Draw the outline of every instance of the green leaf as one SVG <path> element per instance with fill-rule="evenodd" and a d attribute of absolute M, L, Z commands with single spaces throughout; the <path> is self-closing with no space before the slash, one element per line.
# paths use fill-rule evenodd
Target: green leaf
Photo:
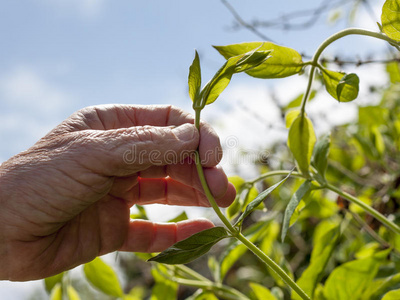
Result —
<path fill-rule="evenodd" d="M 260 193 L 253 201 L 249 203 L 245 209 L 244 213 L 240 216 L 235 225 L 235 226 L 239 224 L 253 211 L 264 201 L 269 194 L 287 180 L 291 174 L 290 172 L 286 177 L 277 183 Z"/>
<path fill-rule="evenodd" d="M 68 300 L 79 300 L 81 299 L 78 293 L 74 288 L 73 286 L 69 285 L 68 284 L 67 290 Z"/>
<path fill-rule="evenodd" d="M 292 108 L 296 108 L 300 106 L 303 98 L 304 97 L 304 93 L 301 94 L 291 101 L 285 106 L 284 105 L 283 110 L 287 110 Z M 309 102 L 315 98 L 317 92 L 316 90 L 312 90 L 309 97 L 308 102 Z"/>
<path fill-rule="evenodd" d="M 269 289 L 257 283 L 251 282 L 249 284 L 257 300 L 277 300 L 277 298 L 271 293 Z"/>
<path fill-rule="evenodd" d="M 383 300 L 399 300 L 400 298 L 400 289 L 396 289 L 398 290 L 389 291 L 391 292 L 386 293 L 382 299 Z"/>
<path fill-rule="evenodd" d="M 363 300 L 362 297 L 363 292 L 371 283 L 378 271 L 380 265 L 383 261 L 385 257 L 389 252 L 386 250 L 380 252 L 373 256 L 368 258 L 352 261 L 345 263 L 333 270 L 326 282 L 324 290 L 324 294 L 327 300 L 340 300 L 344 299 Z"/>
<path fill-rule="evenodd" d="M 188 217 L 185 211 L 184 211 L 177 216 L 169 220 L 168 222 L 170 222 L 174 223 L 186 220 L 188 220 Z"/>
<path fill-rule="evenodd" d="M 104 293 L 111 296 L 116 297 L 123 297 L 123 292 L 120 283 L 116 274 L 112 268 L 101 259 L 98 257 L 92 261 L 84 265 L 84 272 L 86 277 L 91 284 L 98 289 Z"/>
<path fill-rule="evenodd" d="M 50 277 L 45 278 L 44 280 L 45 288 L 48 293 L 52 293 L 51 292 L 56 284 L 58 283 L 62 283 L 63 275 L 64 277 L 64 272 L 61 273 Z"/>
<path fill-rule="evenodd" d="M 399 63 L 397 62 L 391 62 L 386 65 L 386 70 L 389 75 L 390 81 L 392 84 L 400 82 L 400 74 Z"/>
<path fill-rule="evenodd" d="M 357 74 L 346 74 L 342 72 L 337 72 L 325 69 L 323 69 L 322 74 L 325 85 L 327 92 L 333 97 L 340 102 L 349 102 L 357 98 L 359 89 L 359 80 Z"/>
<path fill-rule="evenodd" d="M 313 295 L 316 287 L 333 252 L 340 233 L 338 226 L 331 229 L 322 236 L 318 242 L 325 246 L 322 248 L 314 248 L 311 257 L 310 264 L 298 280 L 297 283 L 304 291 L 305 293 L 309 295 L 313 298 Z M 301 300 L 301 298 L 297 293 L 292 293 L 292 300 Z"/>
<path fill-rule="evenodd" d="M 167 264 L 185 264 L 190 262 L 201 256 L 209 251 L 211 247 L 221 240 L 228 237 L 227 231 L 222 227 L 215 227 L 200 232 L 193 235 L 188 238 L 177 243 L 162 252 L 149 260 Z"/>
<path fill-rule="evenodd" d="M 221 280 L 223 280 L 227 273 L 237 260 L 238 261 L 244 254 L 249 249 L 244 245 L 236 241 L 229 246 L 224 252 L 221 259 L 220 275 Z M 259 222 L 254 224 L 245 230 L 243 234 L 245 235 L 247 239 L 254 243 L 261 239 L 263 239 L 266 234 L 268 234 L 270 227 L 270 222 L 273 219 L 262 222 Z"/>
<path fill-rule="evenodd" d="M 189 69 L 188 83 L 189 89 L 189 95 L 192 101 L 195 102 L 199 100 L 199 97 L 201 85 L 201 72 L 199 55 L 198 54 L 196 50 L 195 53 L 195 57 Z"/>
<path fill-rule="evenodd" d="M 259 49 L 262 45 L 261 46 L 249 52 L 242 56 L 240 60 L 236 63 L 235 73 L 246 72 L 247 72 L 257 67 L 271 57 L 268 55 L 272 52 L 269 50 L 265 50 L 259 51 Z"/>
<path fill-rule="evenodd" d="M 157 265 L 157 267 L 153 267 L 151 272 L 153 277 L 155 281 L 155 285 L 153 286 L 151 295 L 150 300 L 173 300 L 177 299 L 178 284 L 169 279 L 170 277 L 168 271 L 165 266 L 161 265 Z"/>
<path fill-rule="evenodd" d="M 235 72 L 236 64 L 241 58 L 236 56 L 227 60 L 225 64 L 221 67 L 210 81 L 206 85 L 203 90 L 203 96 L 206 106 L 214 102 L 224 90 L 228 85 L 232 77 Z"/>
<path fill-rule="evenodd" d="M 259 50 L 272 50 L 272 57 L 263 62 L 260 66 L 254 68 L 246 72 L 249 75 L 259 78 L 281 78 L 290 76 L 301 72 L 303 65 L 302 57 L 298 52 L 292 49 L 274 44 L 270 42 L 248 42 L 250 43 L 245 43 L 222 46 L 213 46 L 217 51 L 227 59 L 251 51 L 251 50 L 259 47 Z"/>
<path fill-rule="evenodd" d="M 300 110 L 292 110 L 288 112 L 285 117 L 286 124 L 286 128 L 290 128 L 294 121 L 300 114 Z"/>
<path fill-rule="evenodd" d="M 372 137 L 373 135 L 373 140 L 375 147 L 377 151 L 380 155 L 383 155 L 385 151 L 385 145 L 383 137 L 378 127 L 379 126 L 373 126 L 371 129 Z"/>
<path fill-rule="evenodd" d="M 347 74 L 342 77 L 337 86 L 337 90 L 336 91 L 339 102 L 348 102 L 353 100 L 357 98 L 359 90 L 359 79 L 357 75 L 353 73 L 349 74 Z"/>
<path fill-rule="evenodd" d="M 62 285 L 59 283 L 57 283 L 51 291 L 50 298 L 50 300 L 63 300 L 62 293 Z"/>
<path fill-rule="evenodd" d="M 398 288 L 400 285 L 400 273 L 391 276 L 383 279 L 379 279 L 374 281 L 372 285 L 370 285 L 363 295 L 363 299 L 376 300 L 381 299 L 382 295 L 386 293 L 394 288 Z"/>
<path fill-rule="evenodd" d="M 389 37 L 397 41 L 400 40 L 400 0 L 386 0 L 382 8 L 382 13 L 381 17 L 382 27 L 383 32 Z"/>
<path fill-rule="evenodd" d="M 295 159 L 302 174 L 308 176 L 311 157 L 313 152 L 313 148 L 316 141 L 316 137 L 314 131 L 312 123 L 308 118 L 309 117 L 299 115 L 293 122 L 289 130 L 288 145 Z"/>
<path fill-rule="evenodd" d="M 230 81 L 233 74 L 241 72 L 252 69 L 257 66 L 261 63 L 267 58 L 270 51 L 257 51 L 254 48 L 249 51 L 230 58 L 225 63 L 217 72 L 211 80 L 207 83 L 202 92 L 204 100 L 206 105 L 213 103 L 219 96 L 228 85 Z"/>
<path fill-rule="evenodd" d="M 325 174 L 327 167 L 328 163 L 328 159 L 330 144 L 330 135 L 327 135 L 317 141 L 314 148 L 313 155 L 311 160 L 311 164 L 316 170 L 323 180 L 325 179 Z"/>
<path fill-rule="evenodd" d="M 304 182 L 294 194 L 291 198 L 287 206 L 285 211 L 284 216 L 282 227 L 281 240 L 284 241 L 288 228 L 289 228 L 290 220 L 293 214 L 299 203 L 305 195 L 306 193 L 310 191 L 312 184 L 311 186 L 311 181 L 308 180 Z"/>

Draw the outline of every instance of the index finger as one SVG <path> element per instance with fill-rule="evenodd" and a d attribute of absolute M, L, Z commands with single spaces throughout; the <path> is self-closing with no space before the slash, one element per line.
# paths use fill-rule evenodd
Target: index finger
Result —
<path fill-rule="evenodd" d="M 190 114 L 176 107 L 169 105 L 101 105 L 88 107 L 80 110 L 75 113 L 69 118 L 58 126 L 51 134 L 57 134 L 74 131 L 89 130 L 108 130 L 150 125 L 151 126 L 178 126 L 187 123 L 194 124 L 194 117 Z M 200 128 L 200 134 L 199 151 L 201 164 L 206 167 L 212 167 L 217 165 L 222 159 L 222 149 L 218 135 L 216 133 L 209 124 L 202 122 Z"/>

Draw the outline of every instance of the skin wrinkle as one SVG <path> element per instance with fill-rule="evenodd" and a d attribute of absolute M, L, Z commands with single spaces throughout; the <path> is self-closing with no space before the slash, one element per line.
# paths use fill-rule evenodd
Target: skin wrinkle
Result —
<path fill-rule="evenodd" d="M 180 155 L 194 150 L 198 145 L 198 134 L 190 141 L 178 140 L 171 129 L 186 123 L 194 123 L 193 118 L 172 106 L 132 106 L 125 105 L 92 107 L 80 110 L 64 121 L 28 150 L 10 159 L 0 166 L 1 181 L 0 202 L 0 279 L 27 280 L 38 279 L 55 274 L 91 260 L 95 257 L 121 248 L 125 251 L 161 250 L 169 244 L 196 233 L 204 227 L 213 226 L 197 220 L 191 220 L 181 226 L 176 224 L 160 225 L 150 223 L 129 223 L 129 208 L 134 204 L 161 203 L 190 206 L 207 204 L 196 179 L 187 177 L 193 174 L 193 162 L 187 162 L 182 166 L 165 166 L 166 162 L 155 162 L 145 154 L 144 163 L 122 161 L 122 153 L 135 143 L 145 152 L 156 151 L 170 155 L 170 151 L 175 151 Z M 223 171 L 211 171 L 206 174 L 207 179 L 215 183 L 212 190 L 220 183 L 226 186 Z M 217 141 L 215 132 L 203 129 L 201 134 L 211 135 L 201 140 L 212 145 L 202 145 L 205 151 L 212 148 Z M 224 205 L 233 201 L 233 188 L 231 184 L 229 197 L 221 198 Z M 191 136 L 193 128 L 187 126 L 178 129 Z M 11 261 L 15 262 L 4 270 L 4 266 Z"/>

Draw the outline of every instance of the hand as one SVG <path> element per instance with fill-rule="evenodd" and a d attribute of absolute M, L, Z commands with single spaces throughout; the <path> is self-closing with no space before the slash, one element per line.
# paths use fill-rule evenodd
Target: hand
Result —
<path fill-rule="evenodd" d="M 47 277 L 89 261 L 98 256 L 114 251 L 158 252 L 197 232 L 214 226 L 210 221 L 201 219 L 167 224 L 154 223 L 142 220 L 130 220 L 130 208 L 135 204 L 146 204 L 155 203 L 190 206 L 208 206 L 208 202 L 203 193 L 194 164 L 189 156 L 199 147 L 200 156 L 210 188 L 219 205 L 225 207 L 232 203 L 235 196 L 235 189 L 227 180 L 225 173 L 217 165 L 221 158 L 221 147 L 218 138 L 209 125 L 203 123 L 199 134 L 193 123 L 193 117 L 172 106 L 101 106 L 85 108 L 72 115 L 29 149 L 11 158 L 0 166 L 0 279 L 19 280 L 29 280 Z"/>

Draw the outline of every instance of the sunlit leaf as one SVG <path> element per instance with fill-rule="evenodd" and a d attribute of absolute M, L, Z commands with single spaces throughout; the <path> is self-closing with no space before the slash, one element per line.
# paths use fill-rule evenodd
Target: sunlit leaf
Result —
<path fill-rule="evenodd" d="M 386 0 L 382 8 L 381 23 L 382 21 L 382 29 L 385 34 L 396 41 L 400 40 L 400 0 Z"/>
<path fill-rule="evenodd" d="M 257 300 L 277 300 L 277 298 L 271 293 L 269 289 L 259 284 L 254 282 L 250 282 L 249 284 Z"/>
<path fill-rule="evenodd" d="M 56 284 L 59 283 L 61 283 L 64 275 L 64 272 L 61 273 L 50 277 L 45 278 L 44 280 L 45 288 L 48 293 L 52 293 L 51 292 Z"/>
<path fill-rule="evenodd" d="M 326 89 L 330 95 L 340 102 L 349 102 L 357 98 L 359 89 L 359 77 L 355 74 L 346 74 L 341 72 L 337 72 L 325 69 L 323 69 L 322 74 Z"/>
<path fill-rule="evenodd" d="M 308 176 L 311 157 L 313 152 L 313 148 L 316 141 L 316 138 L 311 120 L 310 121 L 308 117 L 299 115 L 293 122 L 289 130 L 288 145 L 297 163 L 300 170 L 304 175 Z"/>
<path fill-rule="evenodd" d="M 63 300 L 62 293 L 62 287 L 60 283 L 57 283 L 53 288 L 51 291 L 50 296 L 50 300 Z"/>
<path fill-rule="evenodd" d="M 389 75 L 390 81 L 392 83 L 396 83 L 400 82 L 400 74 L 399 63 L 397 62 L 391 62 L 386 65 L 386 70 Z"/>
<path fill-rule="evenodd" d="M 293 75 L 301 72 L 303 65 L 302 57 L 298 52 L 290 48 L 277 45 L 270 42 L 248 42 L 250 43 L 245 43 L 222 46 L 213 46 L 217 51 L 227 59 L 250 51 L 256 48 L 260 47 L 259 50 L 272 50 L 271 54 L 271 58 L 269 58 L 259 66 L 247 71 L 246 73 L 254 77 L 261 78 L 281 78 Z"/>
<path fill-rule="evenodd" d="M 261 202 L 265 200 L 268 195 L 274 190 L 287 180 L 291 174 L 290 172 L 286 177 L 277 183 L 260 193 L 259 194 L 255 199 L 246 206 L 245 210 L 241 216 L 239 218 L 236 223 L 236 224 L 240 224 L 244 219 L 261 204 Z"/>
<path fill-rule="evenodd" d="M 386 257 L 390 250 L 388 249 L 368 258 L 347 262 L 334 269 L 328 278 L 325 285 L 324 294 L 327 300 L 338 300 L 347 299 L 362 300 L 361 297 L 364 291 L 369 285 L 375 277 L 378 271 L 380 265 Z"/>
<path fill-rule="evenodd" d="M 67 290 L 68 300 L 79 300 L 81 299 L 78 293 L 73 287 L 74 286 L 68 285 Z"/>
<path fill-rule="evenodd" d="M 364 293 L 363 295 L 363 299 L 376 300 L 377 300 L 381 299 L 384 294 L 395 288 L 396 288 L 400 287 L 400 273 L 398 273 L 391 276 L 382 279 L 382 278 L 375 280 L 374 281 L 367 289 Z"/>
<path fill-rule="evenodd" d="M 221 263 L 220 272 L 221 280 L 223 280 L 227 273 L 237 260 L 238 261 L 244 254 L 248 249 L 246 246 L 238 242 L 233 242 L 225 251 L 222 256 Z M 246 237 L 248 239 L 253 243 L 264 237 L 267 233 L 270 225 L 270 221 L 265 221 L 263 222 L 259 222 L 246 229 L 243 233 Z"/>
<path fill-rule="evenodd" d="M 294 121 L 300 114 L 300 110 L 291 110 L 286 114 L 285 118 L 286 124 L 286 128 L 290 128 Z"/>
<path fill-rule="evenodd" d="M 86 277 L 91 284 L 98 289 L 104 293 L 111 296 L 116 297 L 122 297 L 123 293 L 120 283 L 118 279 L 117 275 L 112 268 L 112 267 L 107 264 L 101 259 L 98 257 L 92 261 L 84 265 L 84 272 Z"/>
<path fill-rule="evenodd" d="M 383 300 L 399 300 L 400 298 L 400 289 L 396 289 L 398 290 L 389 291 L 391 292 L 386 293 L 382 299 Z"/>
<path fill-rule="evenodd" d="M 321 248 L 315 248 L 312 252 L 310 263 L 306 270 L 302 274 L 300 278 L 298 279 L 297 284 L 303 289 L 305 293 L 313 297 L 314 291 L 335 248 L 336 242 L 340 234 L 339 227 L 334 227 L 327 232 L 322 236 L 318 242 L 325 247 Z M 301 297 L 294 292 L 292 295 L 292 300 L 301 300 Z"/>
<path fill-rule="evenodd" d="M 304 93 L 301 94 L 291 101 L 285 106 L 284 105 L 283 109 L 286 110 L 293 108 L 296 108 L 300 106 L 303 98 L 304 97 Z M 315 98 L 317 92 L 316 90 L 312 90 L 308 99 L 308 103 L 309 102 Z"/>
<path fill-rule="evenodd" d="M 192 101 L 194 102 L 199 100 L 199 97 L 201 85 L 201 72 L 199 55 L 198 54 L 196 50 L 195 53 L 195 57 L 189 69 L 188 83 L 189 89 L 189 95 Z"/>
<path fill-rule="evenodd" d="M 190 262 L 201 256 L 209 251 L 211 247 L 221 240 L 228 237 L 227 231 L 222 227 L 215 227 L 200 232 L 193 235 L 188 238 L 177 243 L 162 252 L 149 260 L 167 264 L 185 264 Z"/>
<path fill-rule="evenodd" d="M 306 193 L 310 191 L 311 187 L 311 181 L 307 180 L 308 181 L 305 181 L 293 195 L 290 200 L 287 206 L 285 211 L 284 216 L 282 227 L 281 239 L 283 242 L 285 238 L 290 224 L 290 220 L 295 210 L 300 202 L 306 194 Z"/>
<path fill-rule="evenodd" d="M 315 145 L 311 161 L 311 165 L 317 170 L 318 174 L 318 175 L 322 177 L 320 179 L 324 180 L 325 178 L 325 173 L 327 168 L 328 162 L 328 158 L 330 143 L 330 135 L 327 135 L 317 141 Z"/>

